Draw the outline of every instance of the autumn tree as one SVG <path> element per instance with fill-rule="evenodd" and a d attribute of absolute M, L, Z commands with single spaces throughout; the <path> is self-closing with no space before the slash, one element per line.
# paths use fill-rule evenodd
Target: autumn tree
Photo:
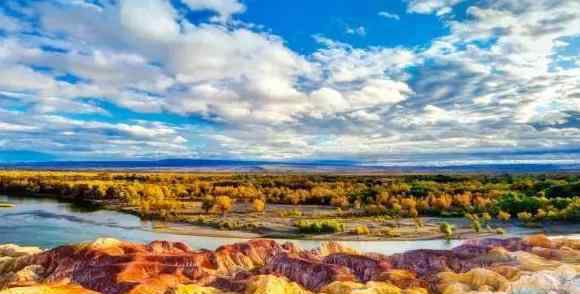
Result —
<path fill-rule="evenodd" d="M 338 208 L 345 208 L 349 206 L 350 204 L 348 199 L 346 196 L 342 195 L 343 196 L 338 196 L 331 199 L 331 205 Z"/>
<path fill-rule="evenodd" d="M 231 198 L 227 196 L 219 196 L 215 198 L 214 209 L 218 211 L 223 215 L 224 215 L 228 212 L 233 208 L 233 202 Z"/>
<path fill-rule="evenodd" d="M 207 213 L 214 207 L 215 203 L 215 198 L 210 195 L 206 195 L 202 200 L 202 209 Z"/>
<path fill-rule="evenodd" d="M 266 204 L 264 200 L 260 199 L 254 199 L 252 205 L 253 208 L 255 212 L 260 213 L 261 213 L 265 210 L 266 206 Z"/>

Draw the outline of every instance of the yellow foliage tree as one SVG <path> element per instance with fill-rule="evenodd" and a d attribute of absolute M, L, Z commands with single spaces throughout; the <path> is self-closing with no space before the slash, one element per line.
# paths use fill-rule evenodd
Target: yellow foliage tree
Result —
<path fill-rule="evenodd" d="M 219 196 L 215 198 L 214 209 L 220 212 L 224 215 L 233 208 L 233 202 L 231 198 L 227 196 Z"/>
<path fill-rule="evenodd" d="M 265 210 L 266 206 L 266 202 L 261 199 L 255 199 L 252 204 L 252 206 L 255 212 L 260 213 L 261 213 Z"/>

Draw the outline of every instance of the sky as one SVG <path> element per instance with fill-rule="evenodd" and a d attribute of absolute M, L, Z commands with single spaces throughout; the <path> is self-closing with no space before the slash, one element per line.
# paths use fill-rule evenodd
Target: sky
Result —
<path fill-rule="evenodd" d="M 509 161 L 580 161 L 580 0 L 295 0 L 1 0 L 0 5 L 0 161 L 71 160 L 130 160 L 176 158 L 198 158 L 282 160 L 351 160 L 370 162 L 461 160 Z"/>

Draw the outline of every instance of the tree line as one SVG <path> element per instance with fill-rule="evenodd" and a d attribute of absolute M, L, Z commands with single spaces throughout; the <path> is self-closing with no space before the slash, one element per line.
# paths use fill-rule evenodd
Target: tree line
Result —
<path fill-rule="evenodd" d="M 379 175 L 268 174 L 232 173 L 194 173 L 162 172 L 153 173 L 105 172 L 0 171 L 0 192 L 11 194 L 45 195 L 70 199 L 110 201 L 137 207 L 145 214 L 154 211 L 169 213 L 181 209 L 184 203 L 192 201 L 201 201 L 207 210 L 216 209 L 222 213 L 228 212 L 235 202 L 248 202 L 258 211 L 263 211 L 268 204 L 317 205 L 332 206 L 344 210 L 362 211 L 366 214 L 388 214 L 415 217 L 421 215 L 463 215 L 467 213 L 490 213 L 495 215 L 528 217 L 532 219 L 580 220 L 580 178 L 575 175 L 530 175 L 520 176 L 506 175 L 484 176 L 416 175 L 397 176 Z"/>

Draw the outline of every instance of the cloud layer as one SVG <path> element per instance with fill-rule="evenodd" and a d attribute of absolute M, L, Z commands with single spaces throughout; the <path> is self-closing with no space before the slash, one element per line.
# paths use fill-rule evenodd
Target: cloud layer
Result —
<path fill-rule="evenodd" d="M 318 35 L 319 50 L 305 55 L 293 51 L 283 38 L 252 24 L 235 19 L 250 8 L 235 0 L 183 0 L 179 6 L 166 0 L 78 1 L 51 0 L 28 2 L 6 0 L 0 12 L 0 150 L 35 150 L 75 159 L 186 157 L 289 158 L 349 158 L 365 160 L 386 160 L 391 157 L 419 154 L 460 153 L 572 148 L 580 143 L 580 60 L 577 54 L 565 54 L 580 51 L 580 2 L 573 0 L 490 0 L 468 6 L 463 19 L 453 16 L 454 6 L 463 1 L 408 0 L 408 13 L 433 15 L 449 28 L 449 34 L 419 48 L 356 47 Z M 186 14 L 205 11 L 211 14 L 207 19 L 194 21 Z M 377 11 L 377 16 L 398 19 L 405 17 Z"/>

